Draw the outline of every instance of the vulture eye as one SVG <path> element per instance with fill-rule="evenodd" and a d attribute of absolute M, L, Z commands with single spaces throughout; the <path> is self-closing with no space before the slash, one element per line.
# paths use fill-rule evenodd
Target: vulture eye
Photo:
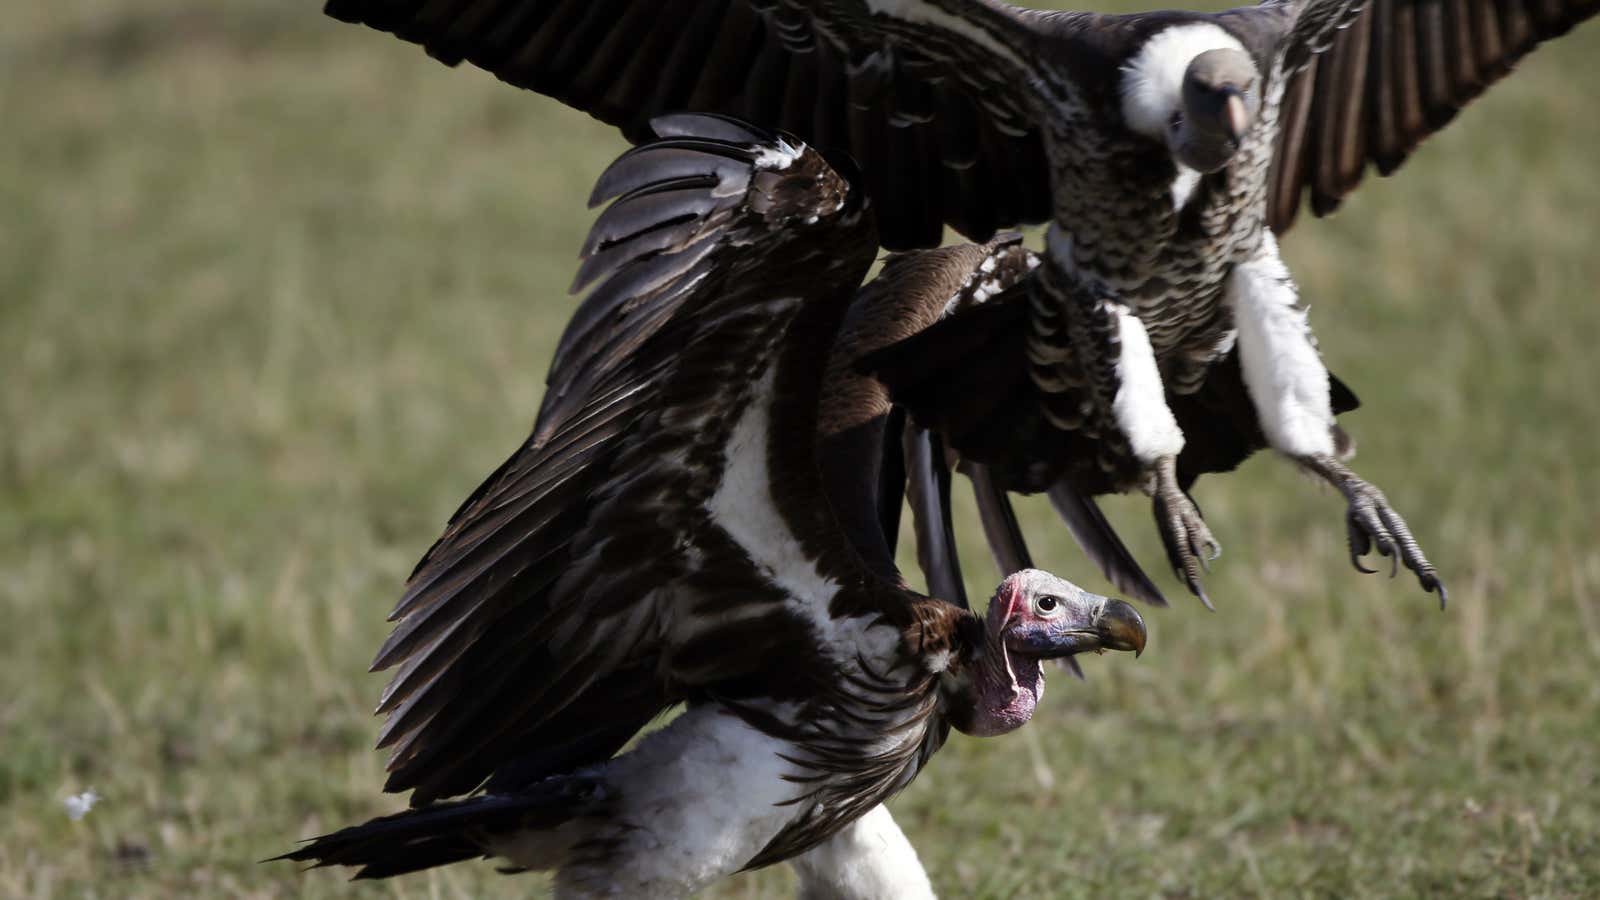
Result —
<path fill-rule="evenodd" d="M 1057 597 L 1049 595 L 1043 595 L 1036 599 L 1035 604 L 1036 611 L 1041 614 L 1048 614 L 1056 610 L 1061 602 Z"/>

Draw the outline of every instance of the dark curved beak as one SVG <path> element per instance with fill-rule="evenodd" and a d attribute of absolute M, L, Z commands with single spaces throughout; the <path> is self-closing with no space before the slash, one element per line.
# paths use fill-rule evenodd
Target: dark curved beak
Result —
<path fill-rule="evenodd" d="M 1133 606 L 1121 600 L 1108 599 L 1096 623 L 1096 628 L 1105 649 L 1134 652 L 1136 656 L 1141 655 L 1146 643 L 1147 634 L 1144 622 Z"/>

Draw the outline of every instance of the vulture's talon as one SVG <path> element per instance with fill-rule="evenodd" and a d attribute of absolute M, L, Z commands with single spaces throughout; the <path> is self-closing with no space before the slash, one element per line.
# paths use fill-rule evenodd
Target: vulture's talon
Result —
<path fill-rule="evenodd" d="M 1370 503 L 1364 498 L 1353 502 L 1359 504 L 1357 514 L 1358 523 L 1364 534 L 1378 554 L 1383 557 L 1391 557 L 1394 552 L 1394 543 L 1390 531 Z"/>
<path fill-rule="evenodd" d="M 1426 558 L 1410 531 L 1408 526 L 1399 514 L 1385 505 L 1380 508 L 1380 513 L 1390 531 L 1394 534 L 1398 545 L 1397 557 L 1407 568 L 1416 574 L 1424 590 L 1431 592 L 1437 588 L 1441 596 L 1441 605 L 1446 601 L 1446 594 L 1433 566 Z"/>
<path fill-rule="evenodd" d="M 1366 531 L 1362 527 L 1357 517 L 1356 513 L 1353 509 L 1347 512 L 1347 542 L 1351 563 L 1358 571 L 1364 574 L 1375 574 L 1378 570 L 1368 568 L 1361 560 L 1372 550 L 1372 542 Z"/>
<path fill-rule="evenodd" d="M 1203 540 L 1191 529 L 1188 534 L 1188 545 L 1189 555 L 1193 562 L 1198 565 L 1201 571 L 1206 574 L 1210 574 L 1210 565 L 1205 550 L 1208 540 Z"/>
<path fill-rule="evenodd" d="M 1155 469 L 1155 483 L 1152 493 L 1155 516 L 1169 562 L 1176 577 L 1209 609 L 1214 608 L 1201 585 L 1202 576 L 1209 571 L 1209 561 L 1220 555 L 1220 545 L 1211 534 L 1194 502 L 1178 485 L 1174 460 L 1169 458 L 1157 462 Z"/>
<path fill-rule="evenodd" d="M 1401 565 L 1415 573 L 1425 592 L 1440 592 L 1442 606 L 1446 601 L 1446 592 L 1433 566 L 1426 558 L 1403 518 L 1391 507 L 1382 492 L 1357 476 L 1333 457 L 1310 457 L 1301 460 L 1307 467 L 1333 484 L 1344 494 L 1349 505 L 1346 513 L 1347 537 L 1352 565 L 1359 571 L 1370 575 L 1377 571 L 1364 565 L 1362 559 L 1372 549 L 1391 561 L 1391 578 L 1397 577 Z"/>

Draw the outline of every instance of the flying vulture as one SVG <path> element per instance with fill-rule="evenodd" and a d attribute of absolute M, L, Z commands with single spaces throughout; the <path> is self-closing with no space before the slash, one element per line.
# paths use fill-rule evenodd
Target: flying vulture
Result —
<path fill-rule="evenodd" d="M 880 804 L 911 781 L 953 727 L 973 735 L 997 735 L 1025 725 L 1043 688 L 1042 661 L 1094 650 L 1143 650 L 1145 627 L 1134 609 L 1032 568 L 1006 576 L 984 614 L 910 590 L 897 574 L 881 528 L 880 465 L 889 401 L 881 384 L 858 373 L 854 358 L 905 335 L 898 317 L 876 314 L 871 294 L 850 308 L 878 247 L 868 199 L 814 149 L 719 117 L 677 114 L 656 120 L 657 139 L 623 155 L 599 178 L 595 201 L 614 200 L 593 226 L 576 286 L 592 286 L 565 332 L 534 434 L 468 498 L 410 578 L 374 667 L 395 671 L 380 703 L 391 791 L 411 791 L 412 809 L 318 838 L 286 858 L 359 868 L 358 877 L 384 877 L 481 856 L 500 856 L 515 870 L 555 870 L 558 897 L 677 897 L 739 870 L 793 859 L 810 895 L 853 898 L 932 896 L 914 853 Z M 682 703 L 684 713 L 617 755 L 654 718 Z"/>
<path fill-rule="evenodd" d="M 1063 446 L 1092 445 L 1097 468 L 1078 493 L 1141 489 L 1150 493 L 1170 560 L 1181 580 L 1202 599 L 1201 567 L 1220 550 L 1185 489 L 1181 458 L 1189 439 L 1175 404 L 1223 373 L 1247 395 L 1266 443 L 1342 491 L 1352 562 L 1374 549 L 1413 570 L 1425 589 L 1446 595 L 1436 572 L 1383 494 L 1346 467 L 1333 423 L 1332 385 L 1276 242 L 1307 195 L 1316 214 L 1331 212 L 1374 165 L 1384 175 L 1534 46 L 1595 14 L 1598 0 L 1274 0 L 1217 13 L 1166 11 L 1121 16 L 1028 10 L 984 0 L 328 0 L 328 14 L 393 33 L 451 65 L 467 60 L 511 83 L 551 95 L 641 138 L 651 117 L 676 109 L 729 114 L 853 157 L 876 210 L 879 241 L 891 250 L 938 245 L 944 224 L 979 242 L 1011 224 L 1049 222 L 1045 251 L 1004 329 L 976 328 L 957 315 L 920 343 L 926 353 L 1027 356 L 1027 432 L 1012 437 L 1040 455 L 964 444 L 960 436 L 994 431 L 937 405 L 912 406 L 917 421 L 942 423 L 957 454 L 986 464 L 990 491 L 1040 491 L 1084 475 L 1082 459 L 1058 455 Z M 943 371 L 934 383 L 894 382 L 895 395 L 946 399 L 984 388 L 964 371 Z M 1001 312 L 970 312 L 991 326 Z"/>

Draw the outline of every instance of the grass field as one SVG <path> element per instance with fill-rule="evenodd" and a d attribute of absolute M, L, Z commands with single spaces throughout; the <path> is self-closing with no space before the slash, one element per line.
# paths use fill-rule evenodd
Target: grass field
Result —
<path fill-rule="evenodd" d="M 569 300 L 563 293 L 589 219 L 581 200 L 620 142 L 586 117 L 469 71 L 449 72 L 402 43 L 321 19 L 312 3 L 71 0 L 9 9 L 0 42 L 0 803 L 0 897 L 522 896 L 538 879 L 503 879 L 482 863 L 371 886 L 257 861 L 315 833 L 400 806 L 384 794 L 370 715 L 382 678 L 364 673 L 402 579 L 459 500 L 524 437 Z M 1089 660 L 1087 684 L 1057 678 L 1032 726 L 988 742 L 957 737 L 893 806 L 945 897 L 1600 896 L 1600 360 L 1600 31 L 1593 25 L 1537 55 L 1389 181 L 1368 185 L 1339 217 L 1298 227 L 1286 245 L 1330 363 L 1366 401 L 1346 422 L 1362 443 L 1357 468 L 1389 491 L 1446 577 L 1454 603 L 1445 614 L 1409 580 L 1356 575 L 1344 560 L 1341 500 L 1266 456 L 1196 491 L 1226 552 L 1209 583 L 1217 614 L 1189 600 L 1150 614 L 1149 653 Z M 1041 563 L 1105 590 L 1043 508 L 1028 505 Z M 1164 569 L 1143 498 L 1120 498 L 1112 510 L 1153 572 Z M 785 897 L 787 871 L 734 878 L 715 896 Z M 68 821 L 61 799 L 91 786 L 105 799 L 81 822 Z M 986 596 L 995 573 L 971 564 L 971 591 Z"/>

